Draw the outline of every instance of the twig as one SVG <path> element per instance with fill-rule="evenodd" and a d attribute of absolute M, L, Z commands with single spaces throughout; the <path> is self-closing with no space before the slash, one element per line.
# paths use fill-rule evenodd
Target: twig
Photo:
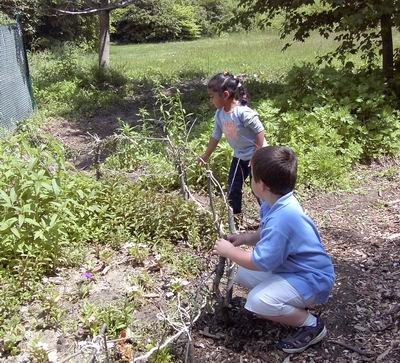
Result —
<path fill-rule="evenodd" d="M 395 346 L 399 344 L 399 340 L 393 340 L 388 348 L 382 353 L 377 357 L 376 362 L 380 362 L 384 360 L 384 359 L 391 351 Z"/>
<path fill-rule="evenodd" d="M 106 363 L 109 363 L 109 356 L 107 344 L 107 338 L 105 332 L 106 334 L 106 325 L 104 324 L 102 328 L 104 327 L 103 336 L 102 334 L 104 346 L 106 358 Z"/>
<path fill-rule="evenodd" d="M 101 340 L 103 337 L 105 333 L 106 329 L 106 324 L 103 324 L 101 327 L 100 332 L 99 330 L 99 335 L 97 336 L 93 339 L 93 343 L 96 344 L 97 340 Z M 91 357 L 89 360 L 90 363 L 91 363 L 95 362 L 96 358 L 96 356 L 99 352 L 99 350 L 98 349 L 94 349 Z"/>
<path fill-rule="evenodd" d="M 155 351 L 160 350 L 164 348 L 186 331 L 187 331 L 188 326 L 185 326 L 181 329 L 175 334 L 167 339 L 164 343 L 160 345 L 160 344 L 153 348 L 145 354 L 136 358 L 134 358 L 133 362 L 146 362 L 152 355 Z M 192 325 L 198 320 L 201 315 L 202 309 L 206 306 L 207 302 L 206 298 L 205 302 L 200 308 L 197 315 L 196 316 L 192 321 L 191 325 Z"/>
<path fill-rule="evenodd" d="M 328 342 L 339 345 L 343 347 L 359 354 L 362 355 L 366 356 L 373 355 L 373 353 L 368 351 L 361 350 L 360 348 L 354 347 L 349 344 L 340 341 L 332 340 L 334 339 L 329 339 Z"/>

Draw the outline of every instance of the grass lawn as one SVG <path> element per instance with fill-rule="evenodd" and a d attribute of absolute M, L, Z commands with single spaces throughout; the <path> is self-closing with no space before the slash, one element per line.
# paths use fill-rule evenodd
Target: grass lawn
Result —
<path fill-rule="evenodd" d="M 274 30 L 264 32 L 239 33 L 226 35 L 216 38 L 201 39 L 196 41 L 172 42 L 153 44 L 123 45 L 113 44 L 111 48 L 111 65 L 124 67 L 131 76 L 140 78 L 146 75 L 161 74 L 165 77 L 181 74 L 194 75 L 198 74 L 209 75 L 222 70 L 228 70 L 234 73 L 263 73 L 267 75 L 271 73 L 279 75 L 285 73 L 296 64 L 306 61 L 314 61 L 316 56 L 322 55 L 335 48 L 335 41 L 327 40 L 314 33 L 305 43 L 296 43 L 286 51 L 282 53 L 282 48 L 287 41 L 279 38 L 278 32 Z"/>

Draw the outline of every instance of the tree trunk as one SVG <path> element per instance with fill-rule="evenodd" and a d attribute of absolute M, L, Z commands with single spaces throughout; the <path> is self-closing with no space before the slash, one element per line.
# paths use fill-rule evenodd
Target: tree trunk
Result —
<path fill-rule="evenodd" d="M 108 69 L 110 62 L 110 10 L 108 10 L 99 12 L 100 35 L 99 54 L 99 65 L 100 69 Z M 105 7 L 109 5 L 110 1 L 108 0 L 101 0 L 101 7 Z"/>
<path fill-rule="evenodd" d="M 394 77 L 393 54 L 393 49 L 392 26 L 392 18 L 391 14 L 385 14 L 381 16 L 381 34 L 382 46 L 383 66 L 383 70 L 386 82 L 392 83 Z"/>

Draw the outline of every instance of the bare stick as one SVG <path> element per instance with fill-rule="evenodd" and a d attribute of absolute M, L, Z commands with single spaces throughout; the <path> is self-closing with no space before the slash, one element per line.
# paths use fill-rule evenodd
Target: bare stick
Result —
<path fill-rule="evenodd" d="M 106 324 L 104 324 L 102 328 L 104 327 L 103 336 L 102 334 L 104 346 L 106 358 L 106 363 L 109 363 L 109 354 L 107 344 L 107 338 L 105 332 L 106 334 Z"/>
<path fill-rule="evenodd" d="M 112 4 L 99 8 L 94 8 L 79 10 L 72 10 L 52 9 L 56 12 L 61 14 L 70 15 L 83 15 L 94 14 L 103 11 L 109 11 L 114 9 L 126 7 L 134 3 L 136 1 L 134 0 L 125 0 L 127 1 L 122 1 L 118 3 Z"/>
<path fill-rule="evenodd" d="M 231 303 L 232 299 L 233 288 L 234 268 L 235 265 L 229 260 L 227 260 L 228 264 L 228 267 L 226 271 L 227 277 L 227 288 L 225 297 L 224 304 L 227 308 Z M 231 234 L 235 234 L 237 232 L 236 231 L 233 214 L 231 207 L 228 207 L 228 214 L 229 230 Z"/>
<path fill-rule="evenodd" d="M 219 260 L 216 269 L 216 274 L 214 279 L 212 288 L 214 293 L 216 297 L 220 300 L 222 296 L 219 287 L 220 281 L 223 275 L 224 271 L 226 258 L 221 256 L 220 255 Z M 211 209 L 213 217 L 213 221 L 216 226 L 219 237 L 221 238 L 224 236 L 220 232 L 216 213 L 212 193 L 212 187 L 211 172 L 206 164 L 207 174 L 207 187 L 210 204 Z"/>
<path fill-rule="evenodd" d="M 360 348 L 354 347 L 349 344 L 340 341 L 332 340 L 334 339 L 329 339 L 328 342 L 339 345 L 345 348 L 357 353 L 361 355 L 365 355 L 366 356 L 374 354 L 368 351 L 361 350 Z"/>
<path fill-rule="evenodd" d="M 150 358 L 153 353 L 164 348 L 186 331 L 187 331 L 188 327 L 186 325 L 175 334 L 167 339 L 164 343 L 153 348 L 145 354 L 136 358 L 134 358 L 133 362 L 145 362 Z M 207 298 L 204 303 L 200 308 L 196 317 L 192 320 L 191 325 L 192 325 L 198 320 L 201 315 L 202 309 L 206 306 L 207 302 Z"/>

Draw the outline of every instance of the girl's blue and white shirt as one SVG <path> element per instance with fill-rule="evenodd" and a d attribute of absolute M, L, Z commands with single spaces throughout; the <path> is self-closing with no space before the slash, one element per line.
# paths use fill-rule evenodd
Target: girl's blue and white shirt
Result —
<path fill-rule="evenodd" d="M 223 134 L 224 134 L 229 144 L 234 150 L 234 156 L 242 160 L 250 160 L 254 152 L 256 135 L 265 129 L 259 119 L 258 113 L 247 106 L 238 105 L 230 112 L 225 112 L 223 108 L 220 108 L 216 111 L 214 119 L 214 129 L 212 135 L 213 139 L 220 140 Z"/>
<path fill-rule="evenodd" d="M 292 191 L 277 200 L 270 209 L 267 203 L 263 202 L 260 209 L 261 224 L 260 229 L 260 239 L 252 252 L 251 261 L 262 271 L 270 271 L 284 278 L 302 295 L 305 301 L 314 296 L 316 305 L 326 301 L 333 286 L 335 277 L 332 261 L 322 245 L 318 231 L 314 223 L 304 212 Z"/>

